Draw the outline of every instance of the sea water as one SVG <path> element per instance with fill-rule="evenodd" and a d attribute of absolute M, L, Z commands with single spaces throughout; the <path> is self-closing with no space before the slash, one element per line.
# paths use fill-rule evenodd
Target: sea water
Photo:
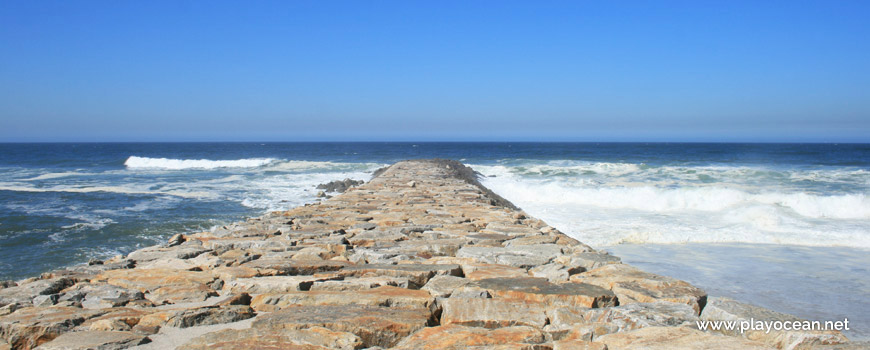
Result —
<path fill-rule="evenodd" d="M 374 170 L 398 160 L 437 157 L 461 160 L 482 174 L 482 183 L 533 215 L 593 247 L 609 250 L 643 269 L 687 280 L 714 295 L 728 296 L 815 320 L 849 317 L 856 329 L 848 335 L 866 339 L 870 322 L 870 274 L 870 144 L 544 143 L 83 143 L 79 144 L 0 144 L 0 279 L 17 279 L 96 258 L 105 258 L 161 242 L 174 233 L 206 231 L 215 226 L 316 201 L 317 184 L 344 178 L 368 180 Z"/>

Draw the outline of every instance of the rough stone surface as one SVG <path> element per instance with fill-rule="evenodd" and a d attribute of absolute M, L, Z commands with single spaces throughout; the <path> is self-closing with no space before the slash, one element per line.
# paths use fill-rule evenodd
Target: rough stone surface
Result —
<path fill-rule="evenodd" d="M 665 301 L 690 305 L 698 316 L 706 303 L 707 296 L 706 292 L 683 281 L 646 272 L 625 264 L 608 264 L 593 270 L 572 276 L 571 281 L 591 284 L 612 290 L 618 297 L 622 305 L 637 302 L 646 302 Z"/>
<path fill-rule="evenodd" d="M 619 258 L 594 249 L 533 218 L 480 184 L 473 169 L 450 160 L 418 160 L 400 162 L 381 170 L 369 182 L 353 187 L 345 180 L 323 189 L 324 193 L 348 184 L 346 191 L 333 197 L 326 193 L 316 203 L 254 217 L 205 232 L 176 234 L 163 245 L 142 248 L 129 254 L 55 271 L 17 282 L 0 281 L 0 349 L 30 349 L 41 345 L 56 348 L 122 348 L 152 338 L 143 348 L 224 349 L 355 349 L 359 348 L 448 349 L 517 349 L 532 350 L 626 348 L 741 348 L 752 346 L 856 348 L 856 343 L 831 344 L 847 341 L 839 334 L 802 333 L 745 338 L 690 330 L 699 313 L 707 318 L 738 319 L 771 315 L 716 301 L 705 309 L 706 293 L 682 281 L 647 273 L 622 263 Z"/>
<path fill-rule="evenodd" d="M 350 350 L 360 348 L 362 343 L 359 337 L 351 333 L 334 331 L 320 327 L 313 327 L 305 330 L 287 329 L 230 329 L 209 333 L 195 338 L 179 347 L 178 350 L 221 350 L 254 349 L 330 349 Z"/>
<path fill-rule="evenodd" d="M 737 350 L 744 349 L 749 350 L 774 349 L 761 343 L 734 337 L 719 336 L 686 327 L 649 327 L 627 332 L 608 334 L 598 337 L 595 341 L 605 344 L 608 350 L 642 350 L 667 350 L 671 349 L 702 350 Z"/>
<path fill-rule="evenodd" d="M 531 326 L 541 329 L 547 322 L 546 305 L 541 303 L 498 299 L 472 298 L 447 298 L 442 304 L 443 309 L 441 317 L 441 325 L 448 325 L 452 324 L 488 328 L 498 328 L 512 326 Z"/>
<path fill-rule="evenodd" d="M 710 331 L 735 336 L 742 336 L 748 339 L 761 342 L 780 349 L 808 349 L 847 343 L 848 339 L 839 332 L 835 331 L 783 331 L 771 330 L 770 332 L 754 330 L 745 331 L 741 333 L 739 329 L 729 330 L 721 328 L 717 330 L 708 330 Z M 806 321 L 797 317 L 777 312 L 726 298 L 709 298 L 707 305 L 701 315 L 701 319 L 707 321 L 721 321 L 748 322 L 752 320 L 801 322 Z"/>
<path fill-rule="evenodd" d="M 432 315 L 428 309 L 422 308 L 397 308 L 354 305 L 326 305 L 322 306 L 301 306 L 283 309 L 261 317 L 254 321 L 253 328 L 284 329 L 306 329 L 312 327 L 322 327 L 337 331 L 349 332 L 358 335 L 362 340 L 363 346 L 368 347 L 376 346 L 389 347 L 395 345 L 398 341 L 416 331 L 425 327 L 430 323 Z"/>
<path fill-rule="evenodd" d="M 401 349 L 464 349 L 478 347 L 492 348 L 496 346 L 514 344 L 541 344 L 545 342 L 545 336 L 541 331 L 531 327 L 519 326 L 490 329 L 452 325 L 426 328 L 401 341 L 396 348 Z"/>
<path fill-rule="evenodd" d="M 146 336 L 130 332 L 114 331 L 84 331 L 80 332 L 74 332 L 64 333 L 51 341 L 38 347 L 39 350 L 108 350 L 125 349 L 129 347 L 146 343 L 150 341 Z"/>

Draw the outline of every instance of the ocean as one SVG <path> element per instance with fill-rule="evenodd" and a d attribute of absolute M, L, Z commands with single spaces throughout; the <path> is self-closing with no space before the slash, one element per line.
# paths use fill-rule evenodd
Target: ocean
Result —
<path fill-rule="evenodd" d="M 447 158 L 461 160 L 482 174 L 482 183 L 531 214 L 591 246 L 613 252 L 627 262 L 653 272 L 680 278 L 706 289 L 711 295 L 726 296 L 814 320 L 848 319 L 856 327 L 846 335 L 862 340 L 870 336 L 870 144 L 714 144 L 688 143 L 100 143 L 0 144 L 0 279 L 20 279 L 94 258 L 106 258 L 158 243 L 179 232 L 200 232 L 225 223 L 317 201 L 315 185 L 343 178 L 368 180 L 374 170 L 399 160 L 418 158 Z"/>

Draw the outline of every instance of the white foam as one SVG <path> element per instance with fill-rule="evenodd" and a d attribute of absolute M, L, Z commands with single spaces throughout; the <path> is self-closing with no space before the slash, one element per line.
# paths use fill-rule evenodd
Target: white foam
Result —
<path fill-rule="evenodd" d="M 212 198 L 216 195 L 208 192 L 193 192 L 171 191 L 158 191 L 142 189 L 130 186 L 101 186 L 79 187 L 58 186 L 54 187 L 36 187 L 14 184 L 0 184 L 0 190 L 11 191 L 40 193 L 53 192 L 84 193 L 105 192 L 110 193 L 131 194 L 154 195 L 167 195 L 186 198 L 197 198 L 201 199 Z"/>
<path fill-rule="evenodd" d="M 782 170 L 748 167 L 651 167 L 639 164 L 615 165 L 611 163 L 593 164 L 578 164 L 574 161 L 565 161 L 563 170 L 558 163 L 487 166 L 471 165 L 475 169 L 488 176 L 481 181 L 487 186 L 533 215 L 588 244 L 603 246 L 627 242 L 639 243 L 734 242 L 761 243 L 782 243 L 802 245 L 870 247 L 870 199 L 862 189 L 868 175 L 861 170 L 847 169 L 813 170 L 813 186 L 828 186 L 847 193 L 827 193 L 820 187 L 813 193 L 807 192 L 805 184 L 789 182 L 809 176 L 793 169 Z M 709 176 L 705 181 L 698 181 L 698 174 Z"/>
<path fill-rule="evenodd" d="M 272 158 L 258 158 L 231 160 L 186 159 L 153 158 L 133 156 L 130 156 L 124 163 L 127 168 L 179 170 L 190 169 L 206 169 L 229 168 L 254 168 L 264 166 L 276 160 Z"/>
<path fill-rule="evenodd" d="M 49 173 L 43 174 L 30 178 L 22 179 L 22 181 L 33 181 L 46 180 L 66 177 L 75 176 L 80 176 L 95 175 L 92 173 L 70 172 L 61 172 L 57 173 Z"/>

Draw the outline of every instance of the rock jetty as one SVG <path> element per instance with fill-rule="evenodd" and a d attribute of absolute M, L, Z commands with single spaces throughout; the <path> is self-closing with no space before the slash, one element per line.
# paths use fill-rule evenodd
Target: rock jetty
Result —
<path fill-rule="evenodd" d="M 478 183 L 474 171 L 458 162 L 442 160 L 401 161 L 379 172 L 372 180 L 325 201 L 220 227 L 208 232 L 173 236 L 166 244 L 138 250 L 127 255 L 47 273 L 39 277 L 0 284 L 0 349 L 243 349 L 582 349 L 818 349 L 855 347 L 838 332 L 721 333 L 697 330 L 697 320 L 740 320 L 756 317 L 790 317 L 724 299 L 709 298 L 703 290 L 676 279 L 645 272 L 621 262 L 619 258 L 594 249 L 529 216 Z"/>

